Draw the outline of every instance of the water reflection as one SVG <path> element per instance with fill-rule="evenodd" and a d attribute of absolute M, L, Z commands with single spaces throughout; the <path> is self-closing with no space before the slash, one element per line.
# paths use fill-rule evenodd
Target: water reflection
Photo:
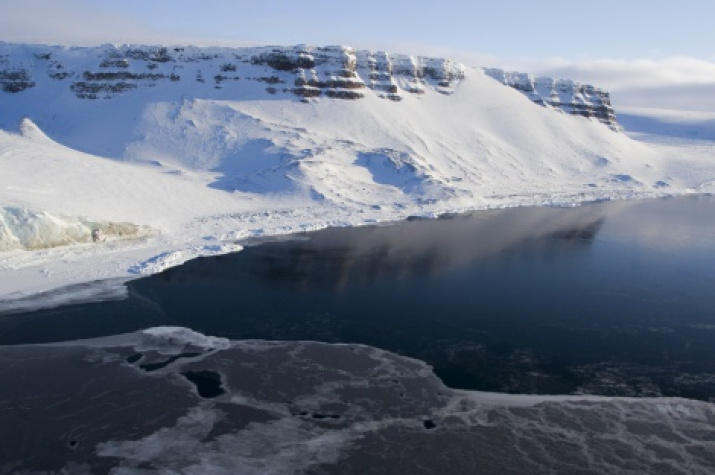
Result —
<path fill-rule="evenodd" d="M 618 207 L 591 206 L 575 208 L 547 208 L 496 210 L 431 220 L 419 220 L 403 223 L 398 226 L 379 226 L 354 229 L 338 228 L 305 234 L 310 238 L 289 243 L 268 243 L 247 252 L 207 259 L 199 259 L 164 273 L 161 278 L 164 282 L 181 284 L 219 282 L 244 279 L 246 275 L 276 285 L 289 285 L 306 290 L 313 285 L 338 289 L 355 284 L 369 284 L 383 280 L 404 280 L 453 272 L 487 261 L 544 258 L 558 254 L 563 258 L 573 252 L 583 252 L 591 245 L 606 219 L 606 215 Z"/>
<path fill-rule="evenodd" d="M 715 198 L 711 195 L 696 195 L 688 197 L 641 201 L 623 201 L 609 213 L 609 223 L 611 238 L 630 242 L 640 247 L 646 247 L 667 252 L 681 250 L 692 252 L 700 252 L 715 249 Z"/>

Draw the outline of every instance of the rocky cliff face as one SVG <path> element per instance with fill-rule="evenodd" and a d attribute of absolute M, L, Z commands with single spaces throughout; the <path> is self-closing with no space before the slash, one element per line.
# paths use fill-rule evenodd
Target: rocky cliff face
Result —
<path fill-rule="evenodd" d="M 428 87 L 444 94 L 451 94 L 455 86 L 464 76 L 464 66 L 449 60 L 359 51 L 343 46 L 314 47 L 301 45 L 290 48 L 263 47 L 257 48 L 223 48 L 120 46 L 107 45 L 95 48 L 70 48 L 0 44 L 0 86 L 5 93 L 19 93 L 42 85 L 37 79 L 49 79 L 67 88 L 80 99 L 109 99 L 132 90 L 153 87 L 169 83 L 190 83 L 201 88 L 223 89 L 239 81 L 262 84 L 268 94 L 292 94 L 304 99 L 321 96 L 342 99 L 360 99 L 370 90 L 382 97 L 399 102 L 405 93 L 422 94 Z"/>
<path fill-rule="evenodd" d="M 527 73 L 510 72 L 493 68 L 484 70 L 486 74 L 504 84 L 522 92 L 535 103 L 571 114 L 597 119 L 616 131 L 620 129 L 610 101 L 610 96 L 608 92 L 590 85 L 583 84 L 569 80 L 560 79 L 556 80 L 548 77 L 536 77 Z"/>
<path fill-rule="evenodd" d="M 465 75 L 465 66 L 447 59 L 422 57 L 357 50 L 343 46 L 316 47 L 304 45 L 289 47 L 218 48 L 111 45 L 89 48 L 74 48 L 8 44 L 0 43 L 0 88 L 5 94 L 22 95 L 32 90 L 43 90 L 42 98 L 70 93 L 82 100 L 106 100 L 152 88 L 161 89 L 165 100 L 189 97 L 227 99 L 250 96 L 255 97 L 286 96 L 309 102 L 314 98 L 359 99 L 370 93 L 394 101 L 400 101 L 407 95 L 421 95 L 431 90 L 449 96 Z M 536 103 L 568 113 L 597 119 L 617 131 L 618 125 L 607 92 L 589 85 L 485 68 L 486 74 L 508 86 L 520 90 Z"/>

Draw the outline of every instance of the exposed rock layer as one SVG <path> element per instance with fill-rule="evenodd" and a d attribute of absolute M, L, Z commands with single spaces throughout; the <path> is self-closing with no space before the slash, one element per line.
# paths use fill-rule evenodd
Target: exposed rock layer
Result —
<path fill-rule="evenodd" d="M 259 86 L 262 93 L 295 95 L 305 102 L 320 96 L 338 99 L 360 99 L 370 91 L 383 98 L 399 102 L 408 94 L 420 95 L 430 90 L 449 95 L 465 76 L 465 66 L 447 59 L 413 56 L 370 51 L 358 51 L 346 46 L 315 47 L 305 45 L 279 47 L 218 48 L 111 45 L 89 48 L 16 45 L 0 43 L 0 88 L 4 93 L 19 94 L 33 89 L 66 88 L 80 99 L 109 99 L 141 89 L 183 84 L 181 95 L 187 91 L 186 86 L 191 83 L 191 93 L 202 95 L 201 90 L 228 90 L 241 84 L 244 89 Z M 608 93 L 595 87 L 566 80 L 558 80 L 485 68 L 485 73 L 506 85 L 521 91 L 536 103 L 572 114 L 597 119 L 613 129 L 618 129 Z"/>
<path fill-rule="evenodd" d="M 69 48 L 0 44 L 0 85 L 5 93 L 18 93 L 37 86 L 34 77 L 43 77 L 66 82 L 70 90 L 80 99 L 108 99 L 138 88 L 152 87 L 169 82 L 193 81 L 220 89 L 229 81 L 247 80 L 266 83 L 268 93 L 291 93 L 303 98 L 323 96 L 344 99 L 364 98 L 366 88 L 385 98 L 400 100 L 404 92 L 421 94 L 429 87 L 448 95 L 464 76 L 464 66 L 450 60 L 360 51 L 344 46 L 315 47 L 303 45 L 291 47 L 216 48 L 181 47 L 123 46 L 106 45 L 94 48 Z"/>
<path fill-rule="evenodd" d="M 569 80 L 560 79 L 556 80 L 548 77 L 536 77 L 530 74 L 514 72 L 509 72 L 499 69 L 485 69 L 485 73 L 504 84 L 522 92 L 535 103 L 571 114 L 597 119 L 614 130 L 620 130 L 611 104 L 609 92 L 603 90 L 590 85 L 580 83 Z"/>

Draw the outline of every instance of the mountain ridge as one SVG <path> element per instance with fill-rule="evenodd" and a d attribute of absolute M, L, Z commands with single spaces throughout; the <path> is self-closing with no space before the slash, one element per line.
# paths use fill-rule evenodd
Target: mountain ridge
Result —
<path fill-rule="evenodd" d="M 211 174 L 206 186 L 225 191 L 258 194 L 294 194 L 347 207 L 384 206 L 384 202 L 421 204 L 454 202 L 464 206 L 516 185 L 522 194 L 561 188 L 568 181 L 570 189 L 622 188 L 661 191 L 674 181 L 653 164 L 654 153 L 617 132 L 607 92 L 570 81 L 553 81 L 491 69 L 469 68 L 452 60 L 357 50 L 346 46 L 247 47 L 243 48 L 178 46 L 104 45 L 97 47 L 58 47 L 0 44 L 0 80 L 5 93 L 1 93 L 0 127 L 12 131 L 19 119 L 29 117 L 52 141 L 81 152 L 157 167 L 167 173 L 194 171 Z"/>
<path fill-rule="evenodd" d="M 468 66 L 443 58 L 388 53 L 383 51 L 356 50 L 348 46 L 330 46 L 318 47 L 307 45 L 285 46 L 217 47 L 128 45 L 103 45 L 95 47 L 70 47 L 0 43 L 0 87 L 4 93 L 19 94 L 37 87 L 49 87 L 47 83 L 37 83 L 46 77 L 68 87 L 80 99 L 111 99 L 139 88 L 154 87 L 163 83 L 193 81 L 218 90 L 240 80 L 264 83 L 266 94 L 292 94 L 306 101 L 320 96 L 341 99 L 361 99 L 369 89 L 382 98 L 400 102 L 406 94 L 424 94 L 427 88 L 449 96 L 462 78 Z M 523 92 L 535 103 L 571 114 L 596 118 L 616 131 L 618 127 L 608 92 L 590 85 L 565 80 L 540 77 L 484 67 L 486 74 L 500 82 Z"/>

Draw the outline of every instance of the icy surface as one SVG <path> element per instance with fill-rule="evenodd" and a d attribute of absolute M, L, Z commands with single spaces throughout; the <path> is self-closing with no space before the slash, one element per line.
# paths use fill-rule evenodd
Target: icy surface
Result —
<path fill-rule="evenodd" d="M 37 250 L 68 245 L 122 239 L 138 239 L 150 236 L 156 232 L 147 226 L 137 226 L 130 223 L 94 222 L 85 219 L 48 213 L 13 207 L 0 208 L 0 252 L 19 249 L 24 250 Z"/>
<path fill-rule="evenodd" d="M 190 347 L 198 348 L 204 351 L 208 350 L 225 349 L 229 347 L 229 341 L 224 338 L 207 336 L 183 327 L 155 327 L 140 332 L 140 341 L 135 348 L 138 351 L 146 351 L 153 350 L 163 354 L 177 354 L 185 351 Z"/>
<path fill-rule="evenodd" d="M 681 399 L 637 399 L 586 397 L 513 396 L 450 390 L 444 386 L 424 363 L 366 346 L 299 342 L 228 341 L 205 336 L 187 329 L 162 327 L 110 339 L 46 346 L 0 347 L 5 378 L 24 374 L 41 384 L 3 385 L 0 394 L 1 434 L 7 443 L 0 446 L 0 473 L 27 473 L 40 470 L 68 473 L 108 473 L 115 474 L 356 473 L 421 473 L 686 474 L 709 474 L 715 466 L 715 409 L 712 404 Z M 187 371 L 209 371 L 220 376 L 224 394 L 212 399 L 201 398 L 180 375 Z M 155 355 L 157 341 L 176 349 L 199 348 L 197 352 L 165 360 L 161 371 L 151 371 L 145 361 Z M 34 400 L 37 407 L 8 410 L 18 400 Z M 52 376 L 63 370 L 62 379 Z"/>
<path fill-rule="evenodd" d="M 124 283 L 123 279 L 105 279 L 97 281 L 83 283 L 39 293 L 33 293 L 25 294 L 21 293 L 12 295 L 0 302 L 0 315 L 6 315 L 30 312 L 65 305 L 78 304 L 101 301 L 123 300 L 128 294 L 128 290 Z"/>
<path fill-rule="evenodd" d="M 165 269 L 179 265 L 190 259 L 227 253 L 228 252 L 236 252 L 241 250 L 243 246 L 232 244 L 219 244 L 215 245 L 201 246 L 186 250 L 165 252 L 138 263 L 130 267 L 128 272 L 134 274 L 152 274 L 160 272 Z"/>

